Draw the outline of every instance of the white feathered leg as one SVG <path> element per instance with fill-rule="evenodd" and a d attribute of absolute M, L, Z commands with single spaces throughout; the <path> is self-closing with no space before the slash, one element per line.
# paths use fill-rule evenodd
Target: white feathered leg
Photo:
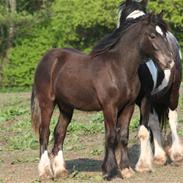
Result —
<path fill-rule="evenodd" d="M 183 160 L 183 144 L 182 144 L 177 132 L 177 128 L 178 118 L 177 111 L 175 110 L 173 111 L 169 109 L 169 122 L 171 130 L 172 136 L 172 145 L 170 149 L 169 148 L 168 153 L 170 157 L 173 162 L 179 162 Z"/>
<path fill-rule="evenodd" d="M 136 165 L 136 171 L 141 172 L 152 171 L 153 169 L 152 165 L 152 161 L 153 159 L 151 146 L 150 141 L 150 136 L 149 132 L 145 126 L 143 125 L 141 125 L 139 131 L 138 136 L 140 140 L 140 156 L 138 161 Z"/>

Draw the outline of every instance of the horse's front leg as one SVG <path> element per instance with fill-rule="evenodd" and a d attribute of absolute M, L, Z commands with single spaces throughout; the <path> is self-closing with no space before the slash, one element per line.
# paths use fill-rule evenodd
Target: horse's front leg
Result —
<path fill-rule="evenodd" d="M 71 120 L 73 113 L 73 109 L 69 109 L 65 111 L 61 111 L 60 109 L 60 114 L 59 119 L 54 131 L 54 137 L 55 141 L 54 142 L 54 146 L 52 150 L 52 154 L 51 156 L 52 162 L 52 166 L 54 177 L 55 178 L 64 178 L 68 176 L 68 172 L 66 168 L 65 162 L 63 154 L 63 143 L 66 135 L 67 129 L 68 126 Z"/>
<path fill-rule="evenodd" d="M 172 138 L 171 140 L 172 142 L 171 148 L 168 149 L 168 154 L 173 162 L 178 163 L 182 161 L 183 159 L 183 145 L 180 138 L 179 137 L 177 132 L 177 128 L 178 118 L 177 111 L 175 110 L 171 111 L 173 110 L 169 109 L 169 122 L 171 130 Z"/>
<path fill-rule="evenodd" d="M 148 124 L 150 109 L 150 102 L 145 96 L 141 102 L 140 110 L 141 116 L 141 120 L 140 118 L 141 124 L 139 128 L 138 137 L 140 140 L 140 156 L 135 168 L 137 170 L 135 171 L 141 172 L 152 171 L 153 167 L 152 169 L 153 155 L 150 140 L 150 133 L 148 129 Z"/>
<path fill-rule="evenodd" d="M 118 141 L 120 149 L 121 155 L 120 159 L 119 166 L 121 170 L 121 174 L 123 178 L 127 178 L 131 177 L 134 173 L 134 172 L 130 166 L 130 163 L 128 155 L 128 144 L 129 130 L 129 126 L 132 115 L 134 111 L 134 105 L 131 105 L 126 107 L 118 114 L 117 133 L 118 135 Z"/>
<path fill-rule="evenodd" d="M 115 176 L 119 175 L 118 174 L 118 168 L 116 159 L 115 155 L 115 151 L 117 143 L 116 136 L 116 132 L 117 114 L 117 110 L 111 105 L 106 107 L 105 107 L 103 111 L 104 116 L 105 130 L 105 156 L 103 161 L 102 168 L 104 179 L 109 180 Z"/>
<path fill-rule="evenodd" d="M 172 144 L 171 148 L 168 149 L 168 154 L 173 162 L 178 163 L 182 160 L 183 160 L 183 145 L 177 133 L 177 126 L 178 120 L 177 109 L 179 98 L 179 92 L 181 81 L 181 66 L 180 63 L 182 62 L 179 62 L 179 65 L 176 65 L 176 70 L 175 72 L 173 84 L 171 88 L 169 106 L 169 124 L 171 129 L 172 137 Z"/>

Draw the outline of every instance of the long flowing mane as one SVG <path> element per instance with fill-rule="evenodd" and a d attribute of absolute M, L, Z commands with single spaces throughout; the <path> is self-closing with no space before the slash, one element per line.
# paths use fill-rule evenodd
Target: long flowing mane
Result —
<path fill-rule="evenodd" d="M 121 26 L 120 28 L 115 29 L 115 31 L 114 31 L 103 38 L 93 49 L 91 53 L 91 55 L 96 56 L 106 52 L 107 51 L 111 50 L 118 42 L 120 40 L 122 32 L 121 28 L 122 30 Z"/>
<path fill-rule="evenodd" d="M 153 22 L 161 27 L 164 33 L 166 33 L 168 29 L 168 26 L 164 20 L 159 16 L 154 16 L 153 15 L 155 14 L 151 13 L 150 13 L 135 19 L 130 19 L 126 21 L 123 25 L 118 28 L 117 28 L 110 34 L 109 34 L 100 41 L 93 49 L 90 54 L 93 56 L 96 56 L 104 53 L 108 51 L 111 51 L 117 44 L 126 31 L 132 26 L 133 26 L 140 21 L 144 21 L 143 20 L 148 18 L 148 17 L 153 16 L 153 17 Z"/>
<path fill-rule="evenodd" d="M 124 34 L 130 27 L 131 26 L 138 22 L 140 21 L 138 20 L 142 20 L 147 16 L 144 16 L 140 17 L 136 19 L 130 21 L 126 21 L 126 22 L 123 26 L 119 26 L 121 27 L 115 29 L 114 31 L 103 38 L 93 49 L 90 54 L 93 56 L 96 56 L 104 53 L 113 49 L 117 44 L 121 38 Z"/>

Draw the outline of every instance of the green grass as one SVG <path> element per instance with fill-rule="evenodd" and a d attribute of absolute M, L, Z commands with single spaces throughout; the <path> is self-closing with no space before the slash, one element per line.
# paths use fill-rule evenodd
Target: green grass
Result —
<path fill-rule="evenodd" d="M 0 90 L 1 93 L 8 93 L 23 92 L 28 92 L 33 88 L 31 87 L 1 87 Z"/>
<path fill-rule="evenodd" d="M 38 149 L 39 144 L 37 138 L 33 132 L 31 127 L 30 112 L 30 99 L 28 99 L 28 95 L 23 97 L 20 95 L 14 94 L 16 95 L 10 95 L 8 99 L 1 108 L 0 113 L 0 130 L 1 134 L 0 138 L 6 145 L 2 146 L 0 149 L 1 150 L 5 149 L 12 150 Z M 69 139 L 65 141 L 65 149 L 69 151 L 74 149 L 75 150 L 79 150 L 84 148 L 84 147 L 80 138 L 82 136 L 89 136 L 99 134 L 104 134 L 104 129 L 103 116 L 101 112 L 95 113 L 90 114 L 92 115 L 86 115 L 82 114 L 81 116 L 76 110 L 76 114 L 78 113 L 78 117 L 74 117 L 68 128 L 67 135 Z M 51 132 L 49 141 L 53 144 L 53 131 L 58 119 L 58 111 L 57 109 L 52 118 L 50 128 Z M 138 128 L 139 122 L 139 115 L 136 114 L 132 119 L 130 126 L 130 130 L 134 131 Z M 91 152 L 91 154 L 96 155 L 100 154 L 103 151 L 94 148 Z M 183 105 L 183 98 L 181 97 L 179 101 L 179 106 L 182 111 Z M 179 123 L 183 122 L 183 116 L 180 112 L 179 119 Z M 179 134 L 183 137 L 183 130 L 179 130 Z"/>

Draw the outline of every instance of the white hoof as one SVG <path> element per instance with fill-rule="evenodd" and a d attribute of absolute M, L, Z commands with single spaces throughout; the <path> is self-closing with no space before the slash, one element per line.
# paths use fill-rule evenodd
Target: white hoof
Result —
<path fill-rule="evenodd" d="M 168 149 L 168 154 L 170 158 L 174 163 L 178 163 L 183 161 L 183 148 L 182 144 L 176 144 L 178 145 L 173 145 L 172 147 Z"/>
<path fill-rule="evenodd" d="M 154 164 L 159 165 L 164 165 L 166 163 L 167 159 L 166 154 L 162 155 L 158 155 L 154 156 L 153 160 Z"/>
<path fill-rule="evenodd" d="M 121 174 L 123 178 L 128 178 L 132 177 L 135 173 L 132 168 L 126 168 L 122 170 L 121 169 Z"/>
<path fill-rule="evenodd" d="M 46 151 L 42 154 L 38 167 L 39 176 L 41 180 L 45 179 L 49 179 L 53 178 L 53 173 L 52 173 L 50 160 L 48 154 L 48 152 Z"/>
<path fill-rule="evenodd" d="M 136 165 L 135 169 L 136 171 L 141 173 L 146 172 L 152 172 L 153 170 L 152 164 L 150 163 L 144 162 L 146 161 L 139 160 L 137 164 Z"/>
<path fill-rule="evenodd" d="M 141 125 L 139 131 L 138 136 L 140 140 L 140 156 L 135 168 L 136 171 L 140 172 L 144 172 L 151 171 L 153 170 L 152 165 L 152 160 L 153 158 L 152 151 L 149 138 L 150 136 L 149 132 L 145 126 Z"/>
<path fill-rule="evenodd" d="M 65 163 L 63 155 L 63 151 L 59 151 L 57 155 L 58 156 L 53 157 L 52 163 L 52 167 L 54 176 L 54 178 L 66 178 L 68 176 L 68 172 L 65 167 Z"/>

